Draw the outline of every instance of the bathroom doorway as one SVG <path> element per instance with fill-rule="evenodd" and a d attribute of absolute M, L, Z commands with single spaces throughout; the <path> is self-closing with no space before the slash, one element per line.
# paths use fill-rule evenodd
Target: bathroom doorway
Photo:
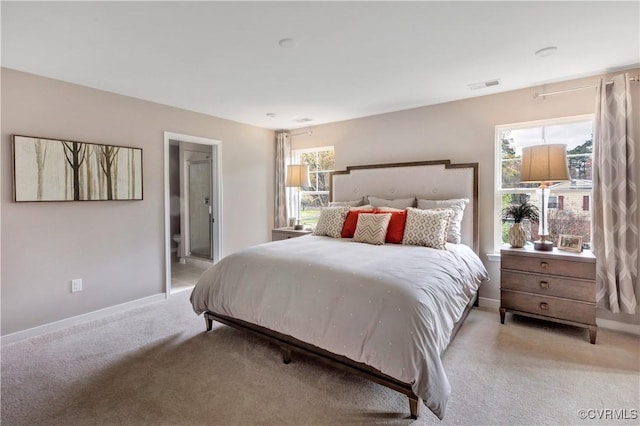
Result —
<path fill-rule="evenodd" d="M 188 161 L 187 183 L 189 204 L 188 213 L 188 220 L 189 246 L 186 251 L 188 255 L 213 261 L 213 224 L 215 220 L 212 213 L 212 163 L 211 159 Z"/>
<path fill-rule="evenodd" d="M 221 248 L 221 174 L 220 141 L 186 135 L 165 132 L 165 258 L 166 290 L 167 298 L 172 293 L 192 288 L 201 274 L 220 258 Z"/>

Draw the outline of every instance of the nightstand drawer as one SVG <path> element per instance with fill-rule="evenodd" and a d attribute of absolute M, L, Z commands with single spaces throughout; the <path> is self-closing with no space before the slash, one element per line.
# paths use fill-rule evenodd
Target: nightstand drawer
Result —
<path fill-rule="evenodd" d="M 586 324 L 591 324 L 595 325 L 595 304 L 556 298 L 524 293 L 515 292 L 507 290 L 501 290 L 501 308 L 526 312 L 538 315 L 561 319 Z"/>
<path fill-rule="evenodd" d="M 555 276 L 518 272 L 503 270 L 501 273 L 501 288 L 537 294 L 547 296 L 552 296 L 595 303 L 595 285 L 593 281 L 577 280 Z"/>
<path fill-rule="evenodd" d="M 559 259 L 545 258 L 511 255 L 503 253 L 501 257 L 501 268 L 529 272 L 564 276 L 568 276 L 572 278 L 595 279 L 595 262 L 587 262 L 571 261 Z"/>

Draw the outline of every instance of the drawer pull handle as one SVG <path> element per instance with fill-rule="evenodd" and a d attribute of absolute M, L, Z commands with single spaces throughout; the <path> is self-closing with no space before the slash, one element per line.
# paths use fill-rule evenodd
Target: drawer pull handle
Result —
<path fill-rule="evenodd" d="M 549 306 L 547 303 L 543 302 L 541 302 L 540 305 L 540 309 L 544 310 L 548 310 Z"/>
<path fill-rule="evenodd" d="M 549 287 L 549 283 L 545 281 L 540 281 L 540 287 L 543 289 L 548 289 Z"/>
<path fill-rule="evenodd" d="M 543 269 L 547 269 L 548 265 L 548 263 L 546 262 L 542 262 L 541 261 L 540 266 Z"/>

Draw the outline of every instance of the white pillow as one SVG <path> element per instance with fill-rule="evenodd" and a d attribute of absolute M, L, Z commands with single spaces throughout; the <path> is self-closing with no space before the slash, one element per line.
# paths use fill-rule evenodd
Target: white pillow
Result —
<path fill-rule="evenodd" d="M 376 210 L 382 212 L 401 212 L 405 210 L 406 209 L 401 209 L 390 207 L 377 207 Z"/>
<path fill-rule="evenodd" d="M 361 198 L 357 200 L 345 201 L 335 201 L 329 202 L 329 207 L 342 206 L 346 206 L 355 207 L 362 206 L 364 203 L 364 197 Z"/>
<path fill-rule="evenodd" d="M 461 227 L 465 208 L 470 199 L 464 198 L 462 199 L 436 200 L 418 199 L 417 204 L 418 209 L 442 209 L 440 208 L 451 209 L 454 211 L 454 215 L 451 221 L 447 237 L 447 241 L 452 243 L 459 244 L 461 241 Z"/>
<path fill-rule="evenodd" d="M 356 228 L 353 239 L 353 241 L 366 243 L 376 245 L 384 245 L 387 230 L 391 217 L 391 213 L 385 214 L 361 213 L 358 217 Z"/>
<path fill-rule="evenodd" d="M 407 245 L 417 245 L 430 247 L 438 249 L 446 249 L 446 239 L 450 220 L 454 213 L 453 210 L 448 209 L 434 210 L 421 210 L 413 208 L 407 208 L 407 216 L 402 244 Z"/>
<path fill-rule="evenodd" d="M 321 214 L 313 234 L 319 236 L 327 236 L 335 238 L 341 238 L 341 234 L 344 223 L 349 210 L 349 206 L 338 206 L 336 207 L 325 207 L 321 209 Z"/>
<path fill-rule="evenodd" d="M 369 196 L 368 198 L 369 204 L 375 207 L 390 207 L 400 209 L 404 209 L 408 207 L 415 207 L 415 197 L 409 198 L 399 199 L 395 199 L 391 200 Z"/>

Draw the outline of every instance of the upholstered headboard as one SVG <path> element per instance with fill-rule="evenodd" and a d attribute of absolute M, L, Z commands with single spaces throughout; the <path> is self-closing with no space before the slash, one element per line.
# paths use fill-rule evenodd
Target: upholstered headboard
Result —
<path fill-rule="evenodd" d="M 333 172 L 331 176 L 330 201 L 347 201 L 357 199 L 361 197 L 372 196 L 389 199 L 413 197 L 437 200 L 456 198 L 469 198 L 469 203 L 465 209 L 462 225 L 462 242 L 471 247 L 477 254 L 479 247 L 478 207 L 478 163 L 452 164 L 449 159 L 438 161 L 428 161 L 357 166 L 349 166 L 346 170 Z"/>

